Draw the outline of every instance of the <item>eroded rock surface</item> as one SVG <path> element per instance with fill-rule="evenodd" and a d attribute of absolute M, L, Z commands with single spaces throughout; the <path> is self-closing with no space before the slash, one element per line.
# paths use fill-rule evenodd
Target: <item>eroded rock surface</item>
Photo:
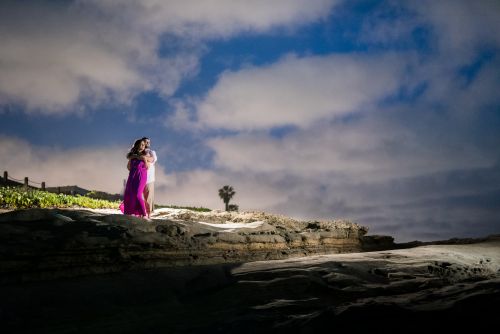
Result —
<path fill-rule="evenodd" d="M 259 260 L 279 259 L 317 254 L 355 252 L 362 250 L 362 238 L 367 232 L 366 228 L 348 221 L 300 221 L 285 217 L 256 212 L 235 213 L 219 212 L 200 213 L 186 210 L 164 209 L 158 210 L 152 221 L 113 212 L 84 210 L 50 209 L 30 209 L 0 213 L 0 243 L 1 283 L 47 279 L 137 269 L 155 268 L 169 266 L 226 263 L 238 263 Z"/>
<path fill-rule="evenodd" d="M 500 306 L 500 237 L 473 244 L 434 245 L 405 249 L 373 252 L 333 254 L 235 264 L 222 264 L 202 266 L 182 266 L 77 277 L 63 279 L 0 285 L 0 321 L 4 333 L 204 333 L 388 333 L 449 333 L 462 332 L 464 328 L 474 328 L 475 332 L 491 332 L 498 327 L 498 310 Z"/>

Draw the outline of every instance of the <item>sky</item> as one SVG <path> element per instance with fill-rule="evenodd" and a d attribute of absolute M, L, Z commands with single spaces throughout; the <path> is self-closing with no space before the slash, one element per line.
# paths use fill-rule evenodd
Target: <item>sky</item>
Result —
<path fill-rule="evenodd" d="M 51 1 L 0 1 L 0 168 L 16 178 L 27 177 L 50 186 L 76 185 L 88 189 L 120 193 L 127 175 L 125 155 L 136 138 L 149 137 L 158 157 L 156 172 L 156 203 L 165 205 L 196 206 L 224 209 L 217 189 L 231 184 L 237 193 L 231 201 L 243 211 L 258 210 L 307 220 L 346 219 L 368 227 L 370 234 L 392 235 L 397 242 L 441 240 L 456 237 L 480 237 L 500 232 L 500 2 L 495 0 L 390 1 L 292 0 L 142 0 L 55 0 Z"/>

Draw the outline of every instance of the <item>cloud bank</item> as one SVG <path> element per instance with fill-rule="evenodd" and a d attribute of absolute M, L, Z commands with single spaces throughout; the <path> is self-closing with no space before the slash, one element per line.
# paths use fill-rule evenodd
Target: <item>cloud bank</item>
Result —
<path fill-rule="evenodd" d="M 403 68 L 405 64 L 404 57 L 392 55 L 372 56 L 349 54 L 347 55 L 333 55 L 322 57 L 305 57 L 301 58 L 291 55 L 269 66 L 243 69 L 235 72 L 226 72 L 221 75 L 216 85 L 197 106 L 199 121 L 203 126 L 241 130 L 267 129 L 272 127 L 291 125 L 303 128 L 323 119 L 329 119 L 372 107 L 374 103 L 395 92 L 404 74 Z"/>
<path fill-rule="evenodd" d="M 226 38 L 240 32 L 260 33 L 276 27 L 292 27 L 320 19 L 328 13 L 336 1 L 317 0 L 313 1 L 296 0 L 275 2 L 253 1 L 251 11 L 245 1 L 79 1 L 69 4 L 49 2 L 22 3 L 6 1 L 0 5 L 0 26 L 2 46 L 0 50 L 0 104 L 24 105 L 26 112 L 59 113 L 74 112 L 108 103 L 127 104 L 140 93 L 146 91 L 155 91 L 168 98 L 175 92 L 182 80 L 197 73 L 204 40 L 212 38 Z M 178 36 L 180 41 L 175 54 L 163 55 L 159 52 L 163 37 L 169 35 Z"/>

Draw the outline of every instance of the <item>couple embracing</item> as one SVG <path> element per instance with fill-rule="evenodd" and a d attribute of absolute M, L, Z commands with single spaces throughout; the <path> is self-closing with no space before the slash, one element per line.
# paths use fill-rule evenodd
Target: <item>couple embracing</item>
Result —
<path fill-rule="evenodd" d="M 155 151 L 150 148 L 151 142 L 149 138 L 144 137 L 135 141 L 133 146 L 127 154 L 129 175 L 127 181 L 124 194 L 124 200 L 120 208 L 124 214 L 128 214 L 150 219 L 151 214 L 154 210 L 154 192 L 155 170 L 155 165 L 157 158 Z"/>

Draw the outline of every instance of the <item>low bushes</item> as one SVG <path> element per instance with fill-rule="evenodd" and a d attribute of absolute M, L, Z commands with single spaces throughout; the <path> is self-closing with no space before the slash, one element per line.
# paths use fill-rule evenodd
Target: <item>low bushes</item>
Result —
<path fill-rule="evenodd" d="M 12 209 L 34 208 L 69 207 L 83 207 L 96 209 L 99 208 L 107 208 L 118 209 L 119 201 L 113 202 L 100 199 L 95 199 L 78 195 L 75 196 L 62 194 L 57 194 L 38 190 L 30 189 L 26 190 L 22 188 L 10 187 L 0 187 L 0 207 Z"/>

